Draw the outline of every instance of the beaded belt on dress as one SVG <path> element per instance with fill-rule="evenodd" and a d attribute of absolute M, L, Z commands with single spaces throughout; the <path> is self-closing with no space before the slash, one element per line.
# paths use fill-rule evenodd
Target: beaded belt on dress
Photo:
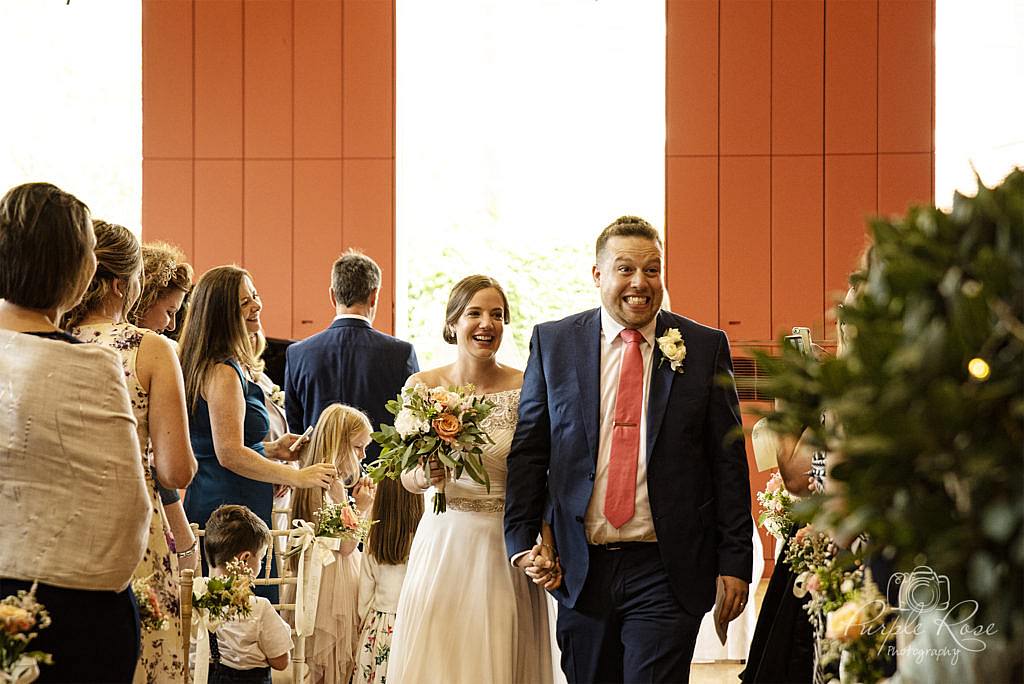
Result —
<path fill-rule="evenodd" d="M 495 513 L 504 511 L 504 498 L 500 497 L 474 498 L 460 497 L 447 497 L 447 506 L 449 509 L 466 512 L 488 512 Z"/>

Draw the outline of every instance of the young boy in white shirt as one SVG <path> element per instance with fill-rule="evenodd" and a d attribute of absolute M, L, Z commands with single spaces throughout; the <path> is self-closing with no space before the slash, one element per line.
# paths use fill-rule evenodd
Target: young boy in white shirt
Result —
<path fill-rule="evenodd" d="M 282 671 L 288 667 L 292 643 L 290 628 L 265 597 L 252 596 L 251 600 L 252 612 L 249 617 L 241 620 L 224 622 L 216 633 L 210 633 L 211 659 L 208 678 L 210 684 L 258 683 L 271 684 L 271 668 Z M 245 562 L 253 571 L 254 576 L 259 576 L 263 558 L 271 541 L 270 532 L 266 524 L 247 507 L 239 505 L 221 505 L 210 515 L 205 531 L 204 548 L 212 576 L 224 575 L 227 562 L 237 559 Z"/>

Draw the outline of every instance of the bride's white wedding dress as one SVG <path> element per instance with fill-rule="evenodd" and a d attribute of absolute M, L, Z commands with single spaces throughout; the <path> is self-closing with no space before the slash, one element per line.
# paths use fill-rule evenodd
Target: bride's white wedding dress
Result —
<path fill-rule="evenodd" d="M 549 597 L 509 563 L 504 541 L 503 516 L 507 458 L 517 422 L 519 389 L 484 395 L 497 405 L 482 425 L 496 444 L 483 447 L 483 460 L 491 481 L 490 492 L 466 476 L 446 483 L 447 513 L 435 515 L 428 499 L 425 513 L 414 539 L 398 606 L 387 677 L 391 684 L 443 683 L 448 684 L 508 684 L 524 682 L 550 684 L 557 664 L 552 662 L 552 633 L 549 624 Z"/>

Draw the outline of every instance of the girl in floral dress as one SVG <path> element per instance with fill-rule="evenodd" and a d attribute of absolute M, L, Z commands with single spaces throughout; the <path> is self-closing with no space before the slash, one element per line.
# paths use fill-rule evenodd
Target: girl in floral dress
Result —
<path fill-rule="evenodd" d="M 164 630 L 143 630 L 140 657 L 134 680 L 138 684 L 185 682 L 182 634 L 178 593 L 178 566 L 169 527 L 157 491 L 153 471 L 168 488 L 180 488 L 188 485 L 197 467 L 189 441 L 180 366 L 171 344 L 155 332 L 127 323 L 126 316 L 139 298 L 142 266 L 141 248 L 133 234 L 122 226 L 95 221 L 97 270 L 82 302 L 64 318 L 63 323 L 69 334 L 83 342 L 112 347 L 120 355 L 145 463 L 144 468 L 152 510 L 147 549 L 133 575 L 134 579 L 146 579 L 157 595 L 166 621 Z"/>
<path fill-rule="evenodd" d="M 379 483 L 370 518 L 375 521 L 367 541 L 359 579 L 358 610 L 360 621 L 360 638 L 353 684 L 386 684 L 388 661 L 399 596 L 404 579 L 412 540 L 424 510 L 423 497 L 406 490 L 398 480 L 385 479 Z"/>

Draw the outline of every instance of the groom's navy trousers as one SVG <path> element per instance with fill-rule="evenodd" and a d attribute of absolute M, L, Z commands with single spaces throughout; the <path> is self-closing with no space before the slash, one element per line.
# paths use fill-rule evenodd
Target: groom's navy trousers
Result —
<path fill-rule="evenodd" d="M 685 612 L 675 598 L 656 543 L 635 542 L 589 547 L 590 570 L 582 592 L 572 608 L 559 606 L 556 634 L 561 652 L 561 666 L 569 682 L 621 682 L 627 672 L 629 682 L 686 682 L 701 619 Z"/>

